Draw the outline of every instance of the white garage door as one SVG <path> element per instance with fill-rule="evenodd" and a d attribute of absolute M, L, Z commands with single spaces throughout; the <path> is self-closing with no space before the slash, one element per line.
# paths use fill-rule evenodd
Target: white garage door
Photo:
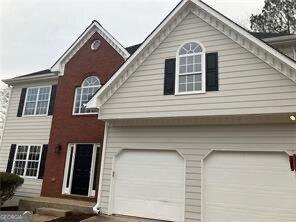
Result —
<path fill-rule="evenodd" d="M 115 166 L 113 198 L 113 214 L 117 214 L 157 219 L 173 221 L 184 221 L 184 201 L 185 191 L 184 160 L 177 152 L 171 151 L 135 151 L 128 150 L 121 152 L 115 161 Z"/>
<path fill-rule="evenodd" d="M 206 222 L 271 222 L 296 222 L 296 177 L 295 173 L 291 172 L 287 154 L 281 153 L 229 152 L 213 152 L 204 162 L 203 204 L 204 220 Z"/>

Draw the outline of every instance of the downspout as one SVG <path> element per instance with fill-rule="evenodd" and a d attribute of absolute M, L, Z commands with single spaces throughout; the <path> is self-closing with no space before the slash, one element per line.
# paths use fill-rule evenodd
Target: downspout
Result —
<path fill-rule="evenodd" d="M 103 146 L 101 162 L 100 171 L 99 185 L 98 189 L 97 202 L 95 206 L 93 207 L 93 211 L 95 214 L 99 214 L 100 212 L 100 205 L 102 189 L 102 182 L 104 170 L 105 153 L 107 141 L 108 127 L 108 122 L 105 122 L 104 137 L 103 142 Z"/>

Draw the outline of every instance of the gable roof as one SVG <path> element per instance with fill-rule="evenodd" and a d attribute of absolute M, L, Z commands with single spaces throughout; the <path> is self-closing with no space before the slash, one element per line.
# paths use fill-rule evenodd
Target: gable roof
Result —
<path fill-rule="evenodd" d="M 34 76 L 43 75 L 47 74 L 52 73 L 50 69 L 43 69 L 45 70 L 37 71 L 32 73 L 26 74 L 19 76 L 13 78 L 13 79 L 17 79 L 22 78 Z"/>
<path fill-rule="evenodd" d="M 139 43 L 141 44 L 137 44 L 132 46 L 127 47 L 126 49 L 130 54 L 130 55 L 134 54 L 136 50 L 140 47 L 142 43 Z"/>
<path fill-rule="evenodd" d="M 49 69 L 46 69 L 38 71 L 32 73 L 21 75 L 10 79 L 6 79 L 2 81 L 11 83 L 16 80 L 23 79 L 31 79 L 35 77 L 40 77 L 51 74 L 58 74 L 55 72 L 53 72 Z M 141 44 L 137 44 L 125 48 L 129 53 L 131 55 L 138 49 Z"/>
<path fill-rule="evenodd" d="M 15 85 L 13 84 L 28 82 L 42 80 L 46 80 L 57 79 L 58 77 L 58 72 L 53 72 L 49 69 L 44 69 L 46 70 L 43 70 L 27 74 L 15 77 L 10 79 L 7 79 L 1 80 L 5 83 L 9 85 Z"/>
<path fill-rule="evenodd" d="M 103 28 L 100 23 L 95 20 L 86 28 L 86 29 L 76 40 L 66 51 L 54 64 L 51 68 L 51 71 L 60 71 L 60 75 L 63 75 L 64 67 L 65 65 L 70 59 L 84 44 L 95 32 L 98 32 L 115 50 L 126 60 L 130 55 L 130 53 L 112 36 L 107 30 Z"/>
<path fill-rule="evenodd" d="M 87 108 L 97 108 L 102 106 L 129 77 L 171 32 L 183 19 L 190 11 L 194 14 L 210 25 L 226 35 L 234 41 L 285 75 L 293 81 L 296 82 L 296 62 L 292 60 L 253 35 L 243 28 L 211 7 L 200 0 L 182 0 L 169 14 L 153 31 L 144 41 L 138 49 L 119 69 L 109 80 L 95 95 L 87 104 Z"/>

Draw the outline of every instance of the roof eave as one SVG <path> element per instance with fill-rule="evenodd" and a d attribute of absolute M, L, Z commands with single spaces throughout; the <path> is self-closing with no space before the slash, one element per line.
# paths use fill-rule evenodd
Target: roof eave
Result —
<path fill-rule="evenodd" d="M 8 85 L 13 85 L 21 83 L 25 83 L 37 81 L 46 80 L 53 80 L 58 78 L 58 72 L 52 72 L 52 73 L 36 75 L 32 76 L 22 77 L 20 77 L 8 79 L 1 80 Z"/>

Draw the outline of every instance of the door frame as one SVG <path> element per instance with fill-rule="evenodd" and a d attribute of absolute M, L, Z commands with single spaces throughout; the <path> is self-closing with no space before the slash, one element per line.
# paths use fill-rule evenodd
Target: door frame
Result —
<path fill-rule="evenodd" d="M 90 175 L 89 182 L 88 193 L 87 197 L 94 197 L 95 195 L 96 190 L 93 190 L 93 184 L 95 177 L 94 172 L 95 174 L 96 160 L 97 152 L 100 147 L 100 144 L 86 143 L 70 143 L 72 144 L 68 144 L 67 150 L 66 161 L 65 160 L 64 174 L 63 181 L 62 194 L 71 195 L 71 191 L 72 185 L 73 175 L 75 160 L 77 145 L 82 145 L 91 144 L 93 145 L 92 152 L 91 170 Z"/>

